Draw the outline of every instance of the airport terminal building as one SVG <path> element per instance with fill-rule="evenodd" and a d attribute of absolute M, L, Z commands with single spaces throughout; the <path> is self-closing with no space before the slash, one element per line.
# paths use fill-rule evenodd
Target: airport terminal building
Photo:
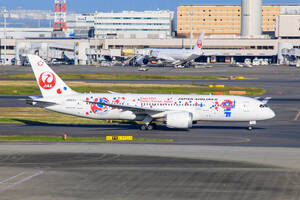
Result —
<path fill-rule="evenodd" d="M 188 49 L 196 43 L 196 38 L 204 29 L 206 33 L 203 50 L 207 52 L 220 52 L 218 56 L 201 57 L 200 62 L 222 62 L 226 60 L 242 62 L 247 58 L 253 59 L 258 58 L 267 58 L 273 63 L 277 62 L 281 63 L 283 50 L 300 49 L 300 5 L 281 6 L 277 5 L 265 5 L 253 10 L 251 6 L 212 6 L 190 5 L 178 7 L 178 16 L 177 33 L 179 37 L 173 37 L 172 33 L 174 12 L 168 11 L 150 11 L 140 12 L 126 11 L 118 13 L 105 13 L 97 12 L 90 14 L 72 14 L 68 16 L 68 34 L 73 33 L 73 37 L 53 37 L 49 29 L 29 29 L 15 29 L 8 33 L 8 38 L 4 39 L 3 29 L 0 29 L 0 51 L 1 59 L 4 60 L 4 46 L 6 42 L 6 55 L 9 62 L 14 58 L 18 60 L 21 55 L 31 52 L 39 52 L 47 60 L 60 59 L 68 53 L 68 57 L 80 60 L 80 64 L 89 64 L 92 57 L 94 61 L 104 56 L 112 54 L 122 56 L 125 52 L 136 52 L 140 49 L 149 48 L 184 48 Z M 250 2 L 258 6 L 261 0 L 245 0 L 241 2 Z M 191 24 L 194 35 L 193 39 L 189 39 Z M 255 15 L 243 15 L 243 9 L 250 13 Z M 260 18 L 262 23 L 250 23 Z M 189 13 L 193 13 L 191 22 Z"/>
<path fill-rule="evenodd" d="M 101 12 L 97 12 L 89 14 L 74 14 L 68 17 L 67 16 L 67 20 L 69 32 L 73 32 L 75 36 L 88 37 L 90 31 L 94 31 L 93 36 L 98 39 L 113 38 L 121 38 L 134 39 L 138 38 L 143 39 L 148 39 L 159 38 L 164 39 L 172 37 L 173 26 L 174 12 L 166 10 L 162 10 L 160 11 L 146 11 L 142 12 L 130 11 L 125 11 L 117 13 L 112 12 L 108 13 Z"/>
<path fill-rule="evenodd" d="M 190 37 L 191 25 L 195 38 L 205 29 L 207 35 L 234 35 L 239 36 L 241 32 L 242 18 L 242 7 L 239 5 L 185 5 L 177 7 L 177 36 L 185 38 Z M 265 34 L 274 35 L 276 30 L 276 18 L 281 15 L 300 15 L 300 4 L 296 5 L 262 5 L 262 32 Z"/>

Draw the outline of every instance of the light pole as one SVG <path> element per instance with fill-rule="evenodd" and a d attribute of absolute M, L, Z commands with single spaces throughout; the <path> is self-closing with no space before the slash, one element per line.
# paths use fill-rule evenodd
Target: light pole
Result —
<path fill-rule="evenodd" d="M 190 14 L 190 48 L 192 51 L 193 47 L 193 11 L 191 11 Z"/>
<path fill-rule="evenodd" d="M 8 10 L 7 12 L 6 8 L 3 9 L 4 25 L 4 65 L 6 65 L 7 55 L 7 51 L 6 53 L 7 47 L 7 40 L 6 42 L 7 36 L 7 32 L 6 28 L 7 26 L 6 19 L 8 16 Z"/>

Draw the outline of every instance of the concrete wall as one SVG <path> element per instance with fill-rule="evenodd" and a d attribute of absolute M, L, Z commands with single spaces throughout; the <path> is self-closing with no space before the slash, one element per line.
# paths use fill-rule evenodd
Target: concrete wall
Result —
<path fill-rule="evenodd" d="M 300 14 L 298 15 L 279 15 L 277 18 L 277 24 L 276 37 L 299 37 L 300 39 Z"/>
<path fill-rule="evenodd" d="M 207 35 L 212 35 L 221 34 L 219 35 L 229 34 L 240 35 L 241 27 L 241 5 L 184 5 L 177 8 L 177 32 L 180 37 L 190 37 L 190 13 L 193 12 L 193 30 L 195 38 L 199 36 L 203 30 L 206 30 Z M 300 13 L 300 5 L 262 5 L 262 32 L 275 32 L 276 28 L 276 17 L 281 14 L 287 14 Z"/>

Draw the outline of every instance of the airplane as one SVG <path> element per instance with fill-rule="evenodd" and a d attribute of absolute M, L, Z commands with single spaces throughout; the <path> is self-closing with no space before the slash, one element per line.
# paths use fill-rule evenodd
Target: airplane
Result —
<path fill-rule="evenodd" d="M 205 32 L 202 32 L 193 48 L 194 49 L 145 49 L 141 51 L 141 55 L 136 58 L 136 63 L 140 65 L 145 64 L 147 64 L 149 58 L 154 58 L 162 60 L 167 62 L 170 63 L 176 67 L 178 66 L 182 66 L 187 65 L 192 61 L 196 59 L 201 56 L 221 55 L 217 52 L 208 53 L 203 51 L 202 48 L 203 45 Z"/>
<path fill-rule="evenodd" d="M 161 121 L 165 123 L 168 128 L 183 129 L 189 129 L 198 121 L 214 121 L 237 122 L 249 122 L 248 128 L 251 130 L 256 121 L 267 120 L 275 117 L 275 113 L 263 102 L 253 98 L 240 96 L 210 95 L 190 95 L 180 94 L 176 95 L 164 94 L 128 94 L 112 92 L 106 93 L 79 93 L 73 90 L 65 84 L 61 78 L 37 55 L 28 55 L 29 60 L 37 82 L 41 92 L 42 96 L 31 96 L 27 103 L 39 107 L 52 111 L 80 117 L 98 120 L 123 120 L 140 121 L 144 124 L 139 128 L 142 130 L 151 130 L 156 128 L 155 122 Z"/>

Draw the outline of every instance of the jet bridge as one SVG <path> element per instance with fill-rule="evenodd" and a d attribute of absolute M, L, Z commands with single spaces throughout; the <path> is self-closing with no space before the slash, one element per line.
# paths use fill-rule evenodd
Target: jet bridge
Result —
<path fill-rule="evenodd" d="M 25 59 L 27 54 L 34 54 L 38 55 L 48 62 L 51 63 L 61 63 L 70 64 L 74 63 L 74 46 L 62 45 L 55 43 L 38 43 L 22 42 L 18 42 L 16 46 L 16 64 L 20 65 L 24 65 L 26 63 L 26 59 Z"/>
<path fill-rule="evenodd" d="M 294 64 L 298 67 L 300 67 L 300 49 L 294 48 L 292 49 L 282 49 L 282 55 L 284 58 L 286 64 Z"/>

